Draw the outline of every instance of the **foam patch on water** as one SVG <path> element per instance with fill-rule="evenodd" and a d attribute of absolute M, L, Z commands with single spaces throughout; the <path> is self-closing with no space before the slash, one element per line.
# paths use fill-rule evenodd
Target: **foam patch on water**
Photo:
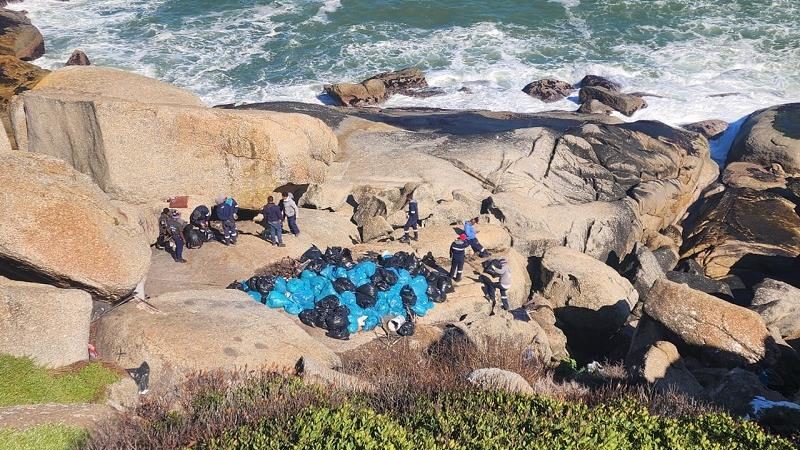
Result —
<path fill-rule="evenodd" d="M 342 5 L 340 0 L 325 0 L 323 4 L 319 9 L 315 15 L 311 20 L 315 20 L 325 22 L 329 20 L 327 15 L 337 11 Z"/>

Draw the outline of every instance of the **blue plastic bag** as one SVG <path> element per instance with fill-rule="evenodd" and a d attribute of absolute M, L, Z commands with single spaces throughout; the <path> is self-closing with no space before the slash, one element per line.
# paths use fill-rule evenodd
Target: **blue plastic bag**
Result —
<path fill-rule="evenodd" d="M 353 306 L 357 306 L 355 293 L 348 291 L 343 291 L 339 296 L 341 304 L 347 306 L 350 308 Z"/>
<path fill-rule="evenodd" d="M 288 301 L 288 299 L 285 294 L 274 290 L 273 289 L 268 296 L 266 304 L 271 308 L 280 308 L 284 306 Z"/>
<path fill-rule="evenodd" d="M 375 274 L 377 267 L 377 266 L 374 262 L 370 261 L 364 261 L 360 263 L 358 263 L 357 267 L 360 267 L 363 272 L 367 277 L 371 277 Z"/>
<path fill-rule="evenodd" d="M 283 293 L 287 292 L 287 281 L 286 279 L 282 277 L 278 277 L 275 281 L 274 290 Z"/>
<path fill-rule="evenodd" d="M 259 292 L 255 291 L 248 291 L 247 293 L 250 297 L 259 302 L 261 302 L 263 301 L 262 296 Z"/>
<path fill-rule="evenodd" d="M 304 310 L 303 306 L 296 302 L 290 301 L 284 306 L 284 310 L 288 313 L 293 315 L 297 315 Z"/>
<path fill-rule="evenodd" d="M 300 274 L 300 279 L 305 280 L 310 280 L 317 277 L 319 276 L 315 273 L 309 270 L 305 270 Z"/>
<path fill-rule="evenodd" d="M 380 317 L 377 316 L 371 313 L 367 314 L 367 318 L 362 328 L 365 331 L 370 331 L 376 328 L 380 323 Z"/>

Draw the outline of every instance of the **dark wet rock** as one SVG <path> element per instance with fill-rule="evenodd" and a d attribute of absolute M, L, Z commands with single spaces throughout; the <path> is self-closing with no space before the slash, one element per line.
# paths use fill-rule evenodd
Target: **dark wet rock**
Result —
<path fill-rule="evenodd" d="M 697 260 L 703 268 L 704 274 L 714 279 L 720 279 L 730 274 L 738 275 L 750 287 L 767 278 L 797 284 L 800 267 L 797 256 L 800 252 L 800 218 L 796 212 L 797 204 L 782 191 L 761 191 L 745 188 L 729 188 L 724 192 L 702 202 L 697 211 L 686 224 L 688 232 L 681 252 L 685 257 Z"/>
<path fill-rule="evenodd" d="M 597 100 L 604 104 L 613 108 L 623 114 L 630 116 L 639 110 L 647 107 L 647 103 L 640 97 L 628 94 L 625 94 L 605 88 L 597 86 L 581 87 L 579 97 L 581 103 L 585 103 L 591 100 Z"/>
<path fill-rule="evenodd" d="M 76 49 L 71 55 L 65 65 L 68 66 L 87 66 L 92 65 L 87 55 L 82 50 Z"/>
<path fill-rule="evenodd" d="M 713 280 L 703 275 L 681 272 L 671 271 L 666 274 L 667 279 L 674 282 L 687 285 L 693 289 L 713 295 L 721 299 L 732 302 L 734 298 L 731 288 L 725 282 Z"/>
<path fill-rule="evenodd" d="M 728 163 L 740 161 L 756 163 L 766 168 L 778 163 L 788 175 L 800 175 L 800 103 L 791 103 L 761 110 L 751 114 L 742 126 L 734 142 L 727 159 Z"/>
<path fill-rule="evenodd" d="M 678 262 L 678 254 L 669 247 L 661 247 L 653 251 L 653 254 L 656 259 L 664 272 L 672 271 L 676 266 Z"/>
<path fill-rule="evenodd" d="M 682 127 L 687 130 L 699 133 L 706 137 L 708 139 L 713 139 L 719 137 L 727 130 L 729 125 L 727 122 L 720 120 L 706 120 L 704 121 L 696 122 L 684 125 Z"/>
<path fill-rule="evenodd" d="M 420 89 L 429 87 L 427 81 L 423 72 L 416 68 L 406 68 L 401 70 L 385 72 L 374 76 L 364 81 L 377 80 L 381 81 L 389 94 L 400 93 L 412 89 Z"/>
<path fill-rule="evenodd" d="M 572 92 L 573 88 L 571 84 L 566 82 L 554 79 L 542 79 L 529 83 L 521 90 L 532 97 L 539 99 L 546 103 L 549 103 L 561 100 L 567 97 Z"/>
<path fill-rule="evenodd" d="M 45 45 L 43 36 L 38 29 L 31 22 L 25 12 L 20 12 L 9 10 L 2 10 L 0 13 L 0 54 L 13 56 L 22 60 L 27 61 L 35 60 L 43 55 L 45 51 Z"/>
<path fill-rule="evenodd" d="M 604 77 L 599 76 L 595 75 L 587 75 L 575 86 L 580 88 L 585 87 L 589 87 L 593 86 L 600 87 L 613 91 L 620 91 L 621 87 L 618 83 L 612 81 Z"/>

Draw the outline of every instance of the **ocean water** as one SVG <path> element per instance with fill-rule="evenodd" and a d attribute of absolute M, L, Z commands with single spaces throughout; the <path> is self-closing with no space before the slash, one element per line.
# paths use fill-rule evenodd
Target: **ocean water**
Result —
<path fill-rule="evenodd" d="M 735 121 L 756 109 L 800 99 L 800 0 L 274 0 L 27 0 L 11 7 L 26 10 L 45 36 L 48 54 L 37 62 L 49 68 L 60 67 L 74 48 L 83 48 L 95 64 L 119 67 L 168 81 L 198 93 L 209 104 L 287 100 L 321 103 L 318 96 L 324 83 L 359 80 L 379 72 L 413 65 L 424 69 L 432 86 L 442 87 L 446 94 L 425 99 L 394 96 L 386 106 L 420 106 L 529 112 L 576 109 L 575 98 L 547 105 L 519 91 L 532 80 L 550 76 L 575 83 L 587 73 L 604 75 L 622 84 L 626 91 L 642 91 L 659 96 L 646 98 L 651 107 L 637 113 L 631 120 L 653 119 L 675 124 L 714 118 Z"/>

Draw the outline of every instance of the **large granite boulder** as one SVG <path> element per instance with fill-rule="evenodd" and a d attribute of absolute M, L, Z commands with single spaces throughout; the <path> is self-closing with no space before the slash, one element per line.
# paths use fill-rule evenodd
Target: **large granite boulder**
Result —
<path fill-rule="evenodd" d="M 740 365 L 759 363 L 766 355 L 771 336 L 763 321 L 757 313 L 677 283 L 662 279 L 656 282 L 645 300 L 644 312 L 680 339 L 682 343 L 700 351 L 710 359 L 722 364 Z"/>
<path fill-rule="evenodd" d="M 610 267 L 590 256 L 566 247 L 554 247 L 547 250 L 541 262 L 541 271 L 542 295 L 553 304 L 555 313 L 566 333 L 581 336 L 587 340 L 598 337 L 608 337 L 618 330 L 625 322 L 638 300 L 638 294 L 630 282 Z"/>
<path fill-rule="evenodd" d="M 26 61 L 37 59 L 45 53 L 45 45 L 43 37 L 41 33 L 36 27 L 32 25 L 25 12 L 21 12 L 4 9 L 0 10 L 0 54 L 13 56 Z"/>
<path fill-rule="evenodd" d="M 180 195 L 202 198 L 207 203 L 220 193 L 233 196 L 242 208 L 259 209 L 266 203 L 266 198 L 275 188 L 289 184 L 321 183 L 325 180 L 328 166 L 337 150 L 336 137 L 324 123 L 310 116 L 252 111 L 237 111 L 180 105 L 142 103 L 80 92 L 41 89 L 42 85 L 52 84 L 51 76 L 64 77 L 62 69 L 41 82 L 35 91 L 28 91 L 20 97 L 25 119 L 24 124 L 15 123 L 16 136 L 27 136 L 26 150 L 61 158 L 92 178 L 113 199 L 141 205 L 163 204 L 164 199 Z"/>
<path fill-rule="evenodd" d="M 312 338 L 288 314 L 265 307 L 240 291 L 230 290 L 179 291 L 148 299 L 147 302 L 131 301 L 104 316 L 96 323 L 95 346 L 102 357 L 122 367 L 137 367 L 145 360 L 151 368 L 150 382 L 156 386 L 173 385 L 191 371 L 222 369 L 229 370 L 246 368 L 255 369 L 263 367 L 280 371 L 293 371 L 299 359 L 306 356 L 329 368 L 340 364 L 339 358 L 329 349 Z"/>
<path fill-rule="evenodd" d="M 640 299 L 645 298 L 647 294 L 657 280 L 665 277 L 666 274 L 655 254 L 645 246 L 637 244 L 633 252 L 626 257 L 622 262 L 618 270 L 625 278 L 629 280 L 637 291 Z"/>
<path fill-rule="evenodd" d="M 775 328 L 784 340 L 791 341 L 800 340 L 800 289 L 783 282 L 768 279 L 756 286 L 751 309 L 757 312 L 764 320 L 768 327 Z"/>
<path fill-rule="evenodd" d="M 531 82 L 521 90 L 530 96 L 538 99 L 546 103 L 549 103 L 561 100 L 567 97 L 572 92 L 573 88 L 571 84 L 566 82 L 554 79 L 542 79 Z"/>
<path fill-rule="evenodd" d="M 59 367 L 86 360 L 88 356 L 89 329 L 92 309 L 92 301 L 89 294 L 75 289 L 61 289 L 46 285 L 13 281 L 0 276 L 0 353 L 32 358 L 37 364 L 50 367 Z"/>
<path fill-rule="evenodd" d="M 62 161 L 42 155 L 19 152 L 0 154 L 0 164 L 4 168 L 0 172 L 0 202 L 5 208 L 4 218 L 0 223 L 0 274 L 14 278 L 54 284 L 61 287 L 77 287 L 105 299 L 115 300 L 126 297 L 145 276 L 149 265 L 150 250 L 141 226 L 130 221 L 91 180 Z"/>
<path fill-rule="evenodd" d="M 346 207 L 347 201 L 353 190 L 353 184 L 345 181 L 329 181 L 322 184 L 314 184 L 310 185 L 299 201 L 299 206 L 317 209 L 329 209 L 333 211 L 337 211 Z"/>
<path fill-rule="evenodd" d="M 534 394 L 534 390 L 530 384 L 520 375 L 514 372 L 509 371 L 497 368 L 484 368 L 475 370 L 468 375 L 467 380 L 473 385 L 485 390 L 499 390 L 519 394 L 525 394 L 530 395 Z"/>
<path fill-rule="evenodd" d="M 586 103 L 592 100 L 596 100 L 606 105 L 627 116 L 632 116 L 636 111 L 648 107 L 644 99 L 638 96 L 632 95 L 610 90 L 606 88 L 598 86 L 582 87 L 579 94 L 580 103 Z"/>
<path fill-rule="evenodd" d="M 718 280 L 729 274 L 739 275 L 750 287 L 767 277 L 780 280 L 793 280 L 800 269 L 796 257 L 800 252 L 800 216 L 796 214 L 797 203 L 783 193 L 774 191 L 761 191 L 745 188 L 728 188 L 725 192 L 703 201 L 696 214 L 687 224 L 688 232 L 682 250 L 682 257 L 696 259 L 703 266 L 706 275 Z"/>
<path fill-rule="evenodd" d="M 727 157 L 728 163 L 740 161 L 756 163 L 766 167 L 777 163 L 790 175 L 800 175 L 800 102 L 771 107 L 751 114 L 742 126 Z"/>

